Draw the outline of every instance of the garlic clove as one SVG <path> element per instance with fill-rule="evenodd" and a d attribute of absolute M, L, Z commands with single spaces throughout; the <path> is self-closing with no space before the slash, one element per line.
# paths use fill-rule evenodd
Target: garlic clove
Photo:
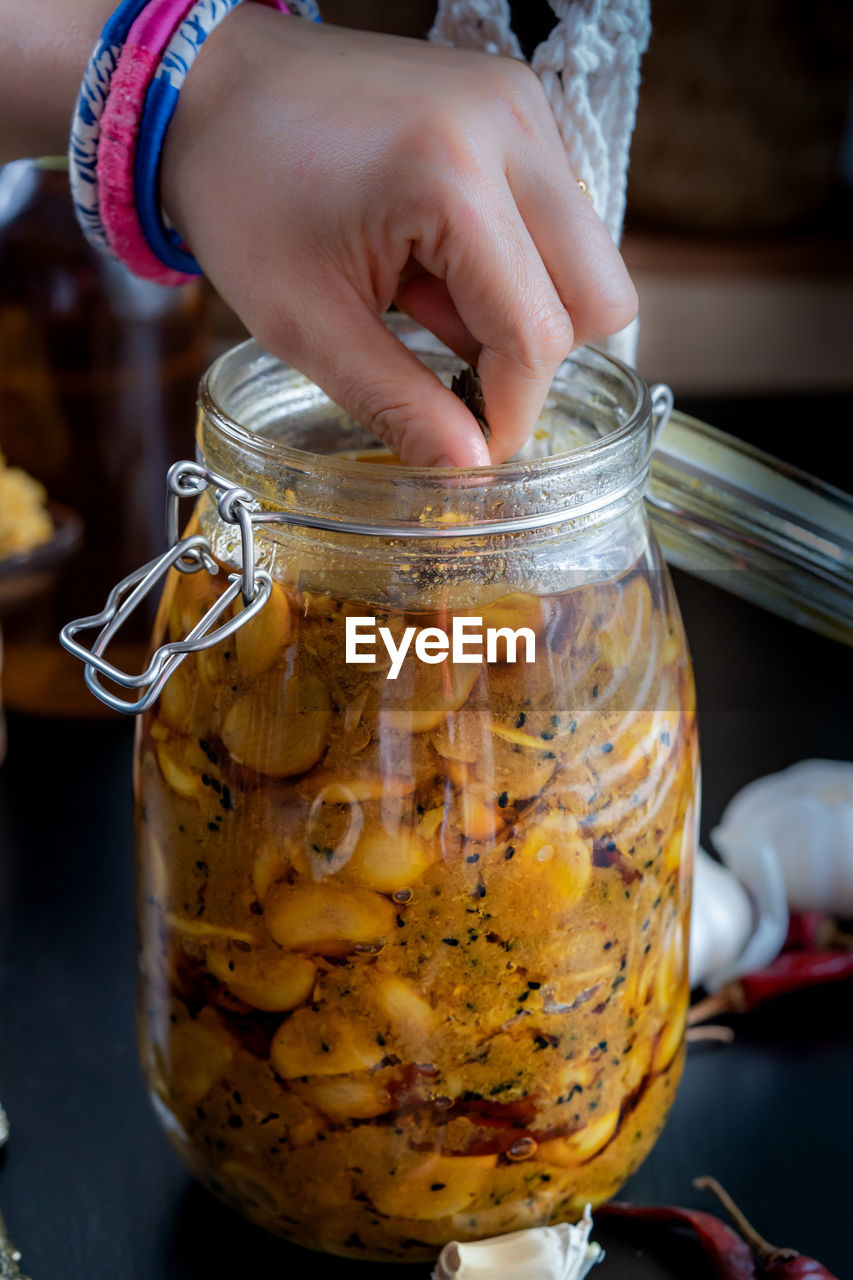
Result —
<path fill-rule="evenodd" d="M 604 1251 L 588 1239 L 593 1224 L 588 1204 L 579 1223 L 528 1229 L 485 1240 L 468 1243 L 452 1242 L 443 1248 L 432 1280 L 583 1280 L 595 1263 L 603 1259 Z"/>

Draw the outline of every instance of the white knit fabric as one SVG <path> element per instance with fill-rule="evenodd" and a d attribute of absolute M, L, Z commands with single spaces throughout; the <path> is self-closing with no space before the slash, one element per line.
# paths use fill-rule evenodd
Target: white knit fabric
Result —
<path fill-rule="evenodd" d="M 530 63 L 540 78 L 558 124 L 572 170 L 587 183 L 594 207 L 617 245 L 620 240 L 624 215 L 629 149 L 636 115 L 640 61 L 650 35 L 649 0 L 548 0 L 558 20 L 548 37 L 536 49 Z M 509 0 L 440 0 L 430 39 L 441 43 L 522 58 L 521 46 L 512 30 Z M 636 352 L 636 323 L 609 341 L 610 350 L 632 362 Z"/>

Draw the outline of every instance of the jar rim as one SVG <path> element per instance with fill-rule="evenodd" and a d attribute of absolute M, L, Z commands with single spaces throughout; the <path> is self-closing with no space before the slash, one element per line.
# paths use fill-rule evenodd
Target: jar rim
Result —
<path fill-rule="evenodd" d="M 448 495 L 459 508 L 460 524 L 467 508 L 474 523 L 517 518 L 520 514 L 557 515 L 561 523 L 576 513 L 583 518 L 619 502 L 645 486 L 653 441 L 651 392 L 639 374 L 616 358 L 594 347 L 577 348 L 557 370 L 548 400 L 553 421 L 586 426 L 599 433 L 581 443 L 540 457 L 520 458 L 476 468 L 431 468 L 384 464 L 380 467 L 352 456 L 351 448 L 319 453 L 271 436 L 249 425 L 251 419 L 273 425 L 327 407 L 346 417 L 314 383 L 249 339 L 219 356 L 202 377 L 199 390 L 199 458 L 215 472 L 238 479 L 258 497 L 276 504 L 283 494 L 297 490 L 300 509 L 328 514 L 336 502 L 335 520 L 358 519 L 359 502 L 392 493 L 395 501 L 391 517 L 397 526 L 446 520 Z M 391 331 L 429 365 L 431 356 L 446 374 L 451 360 L 458 369 L 459 359 L 433 335 L 401 314 L 385 317 Z"/>

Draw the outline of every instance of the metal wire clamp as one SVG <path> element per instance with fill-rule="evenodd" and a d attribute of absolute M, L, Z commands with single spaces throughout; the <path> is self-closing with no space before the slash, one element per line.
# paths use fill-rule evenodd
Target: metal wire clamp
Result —
<path fill-rule="evenodd" d="M 153 704 L 168 679 L 189 653 L 197 653 L 223 640 L 256 615 L 268 600 L 273 585 L 269 573 L 256 567 L 252 522 L 248 504 L 253 501 L 250 494 L 195 463 L 183 461 L 175 464 L 168 473 L 167 533 L 170 545 L 166 552 L 126 577 L 112 589 L 102 612 L 67 623 L 59 633 L 62 645 L 85 664 L 85 681 L 90 691 L 110 708 L 132 716 L 146 710 Z M 214 576 L 220 571 L 206 538 L 199 533 L 179 540 L 179 506 L 181 497 L 197 497 L 211 485 L 215 490 L 219 514 L 223 521 L 240 527 L 242 572 L 229 575 L 229 586 L 183 640 L 166 642 L 155 651 L 145 671 L 133 676 L 119 669 L 104 656 L 109 643 L 146 596 L 155 588 L 172 567 L 185 574 L 204 570 Z M 124 699 L 103 686 L 101 676 L 124 688 L 144 690 L 137 699 Z M 240 594 L 244 605 L 235 616 L 215 626 Z M 90 650 L 76 638 L 81 632 L 99 629 Z"/>

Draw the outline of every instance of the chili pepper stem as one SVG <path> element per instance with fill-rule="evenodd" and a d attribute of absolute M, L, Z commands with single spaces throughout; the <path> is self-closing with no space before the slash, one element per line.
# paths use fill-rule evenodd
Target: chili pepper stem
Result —
<path fill-rule="evenodd" d="M 820 943 L 824 948 L 848 951 L 853 950 L 853 933 L 840 927 L 837 921 L 830 919 L 820 933 Z"/>
<path fill-rule="evenodd" d="M 733 983 L 725 986 L 718 991 L 704 998 L 689 1009 L 686 1020 L 688 1027 L 692 1027 L 718 1015 L 741 1011 L 740 1004 L 734 992 L 738 985 Z"/>
<path fill-rule="evenodd" d="M 709 1190 L 716 1197 L 726 1210 L 741 1235 L 747 1243 L 760 1257 L 765 1263 L 785 1258 L 794 1258 L 799 1256 L 798 1251 L 788 1248 L 780 1248 L 773 1245 L 758 1233 L 729 1194 L 713 1176 L 704 1175 L 693 1179 L 693 1186 L 700 1190 Z"/>
<path fill-rule="evenodd" d="M 689 1027 L 685 1037 L 687 1043 L 695 1043 L 709 1041 L 714 1041 L 725 1044 L 732 1043 L 735 1037 L 734 1029 L 726 1026 L 712 1024 L 699 1026 Z"/>

